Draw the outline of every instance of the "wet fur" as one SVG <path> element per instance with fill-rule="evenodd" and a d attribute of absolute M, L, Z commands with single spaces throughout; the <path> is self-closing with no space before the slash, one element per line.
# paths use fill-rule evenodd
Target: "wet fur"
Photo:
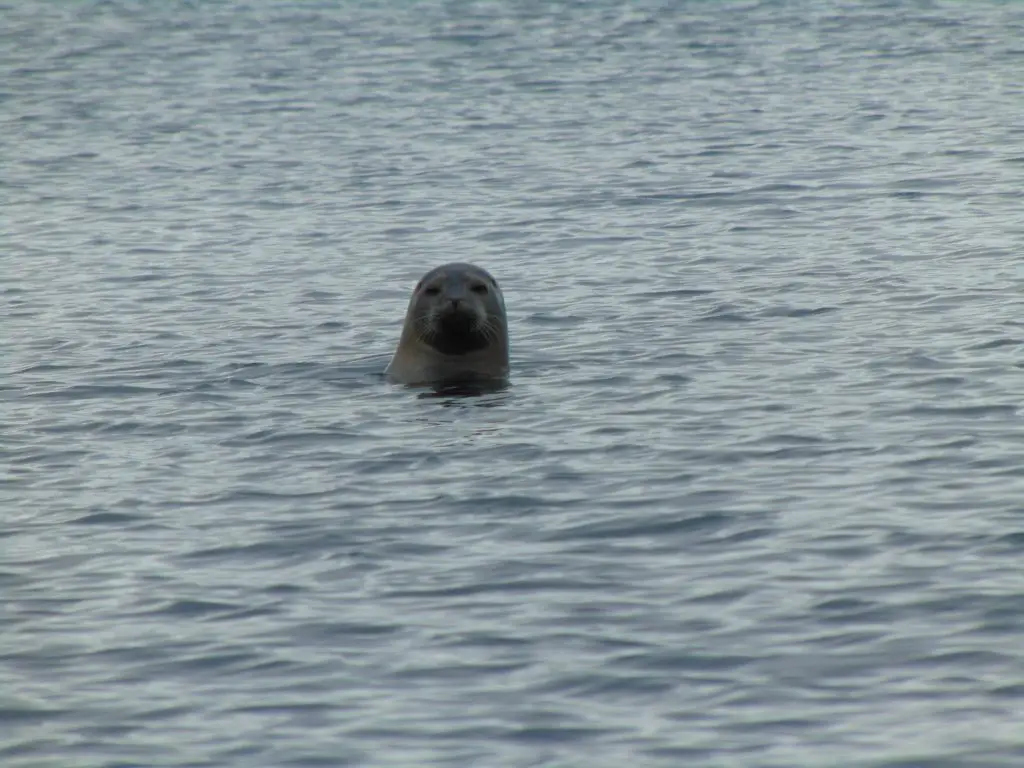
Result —
<path fill-rule="evenodd" d="M 416 286 L 409 303 L 399 345 L 385 373 L 391 381 L 408 384 L 443 384 L 447 382 L 504 379 L 508 374 L 508 334 L 503 295 L 494 278 L 485 270 L 470 264 L 456 262 L 440 266 L 427 273 Z"/>

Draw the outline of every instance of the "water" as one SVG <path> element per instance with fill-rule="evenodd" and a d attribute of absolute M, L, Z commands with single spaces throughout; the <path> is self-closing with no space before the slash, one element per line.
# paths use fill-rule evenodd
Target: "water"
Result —
<path fill-rule="evenodd" d="M 56 3 L 28 0 L 1 6 L 2 278 L 0 761 L 5 766 L 712 766 L 726 768 L 1017 766 L 1024 764 L 1024 443 L 1021 417 L 1024 200 L 1024 7 L 1010 2 L 387 2 Z M 481 397 L 432 397 L 382 381 L 412 285 L 427 268 L 454 259 L 487 266 L 504 286 L 512 334 L 512 386 Z"/>

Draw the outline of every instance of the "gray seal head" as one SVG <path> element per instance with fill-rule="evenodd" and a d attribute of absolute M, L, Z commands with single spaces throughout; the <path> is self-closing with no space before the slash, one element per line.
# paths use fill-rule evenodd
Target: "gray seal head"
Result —
<path fill-rule="evenodd" d="M 509 371 L 509 348 L 506 312 L 502 292 L 493 276 L 485 270 L 472 264 L 453 262 L 431 269 L 417 284 L 410 299 L 399 343 L 385 374 L 391 381 L 413 385 L 433 385 L 451 383 L 505 380 Z"/>

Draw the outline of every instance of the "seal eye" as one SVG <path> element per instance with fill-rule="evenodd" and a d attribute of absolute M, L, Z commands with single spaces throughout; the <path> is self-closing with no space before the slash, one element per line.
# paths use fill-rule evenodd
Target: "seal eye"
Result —
<path fill-rule="evenodd" d="M 481 295 L 487 294 L 488 290 L 486 285 L 481 283 L 482 284 L 476 284 L 471 287 L 472 292 Z"/>
<path fill-rule="evenodd" d="M 430 286 L 424 290 L 424 294 L 428 296 L 437 296 L 440 292 L 440 288 L 436 286 Z"/>

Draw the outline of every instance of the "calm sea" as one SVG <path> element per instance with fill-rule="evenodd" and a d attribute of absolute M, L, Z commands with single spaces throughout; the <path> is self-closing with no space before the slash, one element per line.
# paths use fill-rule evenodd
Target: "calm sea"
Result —
<path fill-rule="evenodd" d="M 314 766 L 530 768 L 1020 768 L 1024 754 L 1024 3 L 907 0 L 277 1 L 168 2 L 19 0 L 0 4 L 0 757 L 3 768 L 310 768 Z M 451 259 L 481 264 L 503 284 L 511 323 L 513 378 L 508 390 L 479 397 L 437 396 L 382 381 L 412 286 L 425 270 Z"/>

